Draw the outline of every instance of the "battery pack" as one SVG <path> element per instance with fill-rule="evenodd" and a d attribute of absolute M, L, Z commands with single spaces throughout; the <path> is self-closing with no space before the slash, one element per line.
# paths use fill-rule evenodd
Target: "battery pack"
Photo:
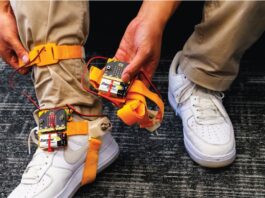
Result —
<path fill-rule="evenodd" d="M 125 97 L 130 84 L 131 83 L 124 83 L 121 79 L 122 74 L 128 63 L 117 61 L 111 59 L 110 58 L 105 67 L 105 70 L 98 89 L 101 93 L 114 97 L 118 97 L 121 98 Z"/>
<path fill-rule="evenodd" d="M 45 149 L 52 148 L 52 149 L 65 146 L 67 145 L 67 134 L 63 133 L 50 133 L 46 134 L 39 134 L 39 140 L 38 144 L 40 148 Z"/>

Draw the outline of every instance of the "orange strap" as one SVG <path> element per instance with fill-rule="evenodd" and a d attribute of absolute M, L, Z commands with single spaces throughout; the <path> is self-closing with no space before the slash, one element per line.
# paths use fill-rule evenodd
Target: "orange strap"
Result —
<path fill-rule="evenodd" d="M 100 82 L 104 72 L 104 70 L 102 70 L 96 67 L 92 66 L 91 66 L 89 74 L 89 80 L 92 86 L 96 89 L 98 89 Z"/>
<path fill-rule="evenodd" d="M 87 152 L 86 159 L 83 172 L 82 181 L 82 185 L 84 185 L 88 183 L 92 183 L 95 180 L 97 172 L 98 160 L 99 152 L 101 144 L 101 140 L 93 137 L 89 139 L 89 147 Z M 67 132 L 66 130 L 67 135 L 71 136 L 74 135 L 87 135 L 89 132 L 88 126 L 88 121 L 81 121 L 75 122 L 71 121 L 73 122 L 68 122 L 67 127 Z"/>
<path fill-rule="evenodd" d="M 79 59 L 84 57 L 84 51 L 82 46 L 78 45 L 57 45 L 54 43 L 47 43 L 49 44 L 35 46 L 29 53 L 30 64 L 26 66 L 32 66 L 34 65 L 39 66 L 43 66 L 55 64 L 59 62 L 60 60 L 71 59 Z M 19 59 L 19 65 L 20 67 L 24 66 L 24 64 L 21 59 L 20 61 Z"/>
<path fill-rule="evenodd" d="M 141 128 L 148 128 L 158 124 L 162 121 L 164 113 L 164 104 L 161 98 L 156 94 L 152 92 L 147 88 L 143 82 L 139 80 L 135 80 L 129 91 L 128 90 L 127 100 L 123 107 L 122 108 L 118 110 L 117 114 L 126 124 L 131 125 L 135 123 L 139 123 Z M 149 115 L 149 112 L 146 104 L 145 97 L 152 101 L 153 102 L 157 105 L 159 109 L 156 114 L 157 115 L 153 116 Z M 152 131 L 154 130 L 149 130 Z"/>
<path fill-rule="evenodd" d="M 89 131 L 89 128 L 88 121 L 84 120 L 85 121 L 76 121 L 68 122 L 67 124 L 67 128 L 66 132 L 68 136 L 79 135 L 88 135 Z"/>
<path fill-rule="evenodd" d="M 96 138 L 91 137 L 89 140 L 89 147 L 87 152 L 85 164 L 84 166 L 82 179 L 81 184 L 84 185 L 90 183 L 94 181 L 96 177 L 98 164 L 99 152 L 101 144 L 101 140 Z M 67 135 L 71 136 L 74 135 L 85 135 L 89 134 L 88 121 L 84 120 L 86 121 L 68 122 L 67 127 L 67 132 L 66 130 Z"/>
<path fill-rule="evenodd" d="M 145 104 L 144 104 L 138 100 L 133 100 L 126 102 L 126 104 L 120 109 L 117 112 L 118 117 L 123 120 L 123 122 L 130 126 L 136 123 L 137 123 L 141 122 L 144 118 L 146 113 L 146 109 Z"/>
<path fill-rule="evenodd" d="M 98 161 L 98 157 L 101 144 L 101 140 L 99 139 L 94 138 L 90 138 L 89 143 L 89 147 L 87 152 L 85 164 L 83 172 L 82 185 L 93 182 L 95 180 L 97 172 Z M 73 121 L 67 122 L 67 129 L 65 132 L 68 136 L 81 135 L 88 135 L 89 133 L 89 123 L 86 119 L 82 121 Z M 42 114 L 43 111 L 38 112 Z"/>
<path fill-rule="evenodd" d="M 127 94 L 126 99 L 124 99 L 109 97 L 99 92 L 98 95 L 110 100 L 118 106 L 122 106 L 117 112 L 118 117 L 125 123 L 128 125 L 132 125 L 138 123 L 141 128 L 145 128 L 150 131 L 155 131 L 159 127 L 164 115 L 164 104 L 161 98 L 155 93 L 149 90 L 142 81 L 138 80 L 134 80 Z M 104 72 L 105 71 L 93 66 L 92 66 L 90 70 L 89 77 L 91 85 L 96 89 L 98 89 L 101 80 Z M 146 98 L 152 101 L 158 106 L 159 110 L 157 111 L 152 111 L 147 108 Z"/>
<path fill-rule="evenodd" d="M 83 175 L 82 179 L 81 184 L 84 185 L 88 183 L 92 183 L 95 180 L 97 171 L 98 162 L 100 146 L 101 146 L 101 140 L 95 138 L 91 138 L 89 141 L 89 149 L 86 156 L 86 159 L 84 167 Z"/>

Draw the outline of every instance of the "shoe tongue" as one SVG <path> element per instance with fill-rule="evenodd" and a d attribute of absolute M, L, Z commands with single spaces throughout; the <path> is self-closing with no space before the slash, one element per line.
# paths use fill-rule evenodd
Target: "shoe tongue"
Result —
<path fill-rule="evenodd" d="M 193 94 L 201 98 L 208 99 L 210 99 L 210 94 L 208 90 L 204 88 L 197 85 L 196 86 L 194 90 L 193 89 Z"/>

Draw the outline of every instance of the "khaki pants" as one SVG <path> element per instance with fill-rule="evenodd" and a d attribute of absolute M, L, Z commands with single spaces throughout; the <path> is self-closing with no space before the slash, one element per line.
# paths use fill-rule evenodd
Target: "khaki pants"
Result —
<path fill-rule="evenodd" d="M 254 2 L 250 1 L 242 2 L 213 1 L 215 2 L 205 2 L 204 17 L 202 23 L 196 26 L 194 32 L 186 44 L 183 50 L 180 66 L 189 79 L 202 86 L 211 89 L 221 91 L 227 89 L 235 78 L 238 72 L 239 62 L 242 55 L 247 48 L 260 37 L 265 28 L 265 2 Z M 21 40 L 25 47 L 30 50 L 36 45 L 54 42 L 59 45 L 68 44 L 77 44 L 84 45 L 87 37 L 89 29 L 88 1 L 70 1 L 17 1 L 11 3 L 16 17 Z M 97 98 L 83 91 L 80 82 L 84 64 L 84 60 L 65 60 L 56 65 L 52 65 L 45 67 L 34 67 L 33 74 L 36 93 L 41 108 L 51 108 L 71 104 L 77 107 L 84 113 L 99 113 L 101 110 L 101 103 Z"/>
<path fill-rule="evenodd" d="M 20 37 L 23 44 L 29 51 L 36 45 L 44 44 L 51 42 L 61 45 L 84 45 L 88 36 L 89 28 L 89 20 L 88 1 L 28 1 L 13 1 L 11 4 L 15 14 Z M 87 114 L 99 114 L 101 111 L 101 103 L 98 98 L 85 92 L 82 88 L 80 81 L 83 74 L 83 68 L 85 64 L 84 60 L 74 59 L 70 60 L 65 60 L 60 62 L 56 65 L 50 65 L 46 67 L 33 67 L 33 80 L 37 98 L 41 108 L 50 108 L 64 106 L 67 104 L 73 104 L 80 112 Z"/>
<path fill-rule="evenodd" d="M 229 87 L 238 74 L 240 60 L 244 52 L 248 48 L 261 36 L 265 29 L 265 2 L 247 1 L 207 1 L 205 4 L 202 22 L 196 26 L 194 32 L 185 44 L 180 60 L 180 67 L 190 80 L 199 85 L 206 88 L 217 91 L 224 91 Z"/>

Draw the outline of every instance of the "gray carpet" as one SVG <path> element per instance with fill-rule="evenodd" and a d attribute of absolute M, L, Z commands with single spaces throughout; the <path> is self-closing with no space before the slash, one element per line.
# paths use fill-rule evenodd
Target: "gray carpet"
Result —
<path fill-rule="evenodd" d="M 105 108 L 105 112 L 109 114 L 114 124 L 113 134 L 120 146 L 121 152 L 118 160 L 99 175 L 95 183 L 81 188 L 74 197 L 202 197 L 265 197 L 265 133 L 265 80 L 264 63 L 254 64 L 250 62 L 243 62 L 241 72 L 232 87 L 226 94 L 224 102 L 234 126 L 237 144 L 237 157 L 235 162 L 229 167 L 217 170 L 206 169 L 199 166 L 190 159 L 185 150 L 182 138 L 181 122 L 174 114 L 167 101 L 167 72 L 170 62 L 169 60 L 161 60 L 160 67 L 154 79 L 162 93 L 166 102 L 165 113 L 165 119 L 157 134 L 151 134 L 136 127 L 126 127 L 115 115 L 115 110 L 109 103 Z M 0 197 L 6 197 L 19 182 L 24 169 L 31 158 L 27 153 L 27 136 L 34 123 L 31 114 L 35 107 L 18 93 L 25 88 L 33 95 L 32 85 L 29 77 L 16 76 L 17 92 L 11 91 L 7 86 L 7 79 L 12 70 L 5 63 L 0 63 L 0 160 Z"/>

